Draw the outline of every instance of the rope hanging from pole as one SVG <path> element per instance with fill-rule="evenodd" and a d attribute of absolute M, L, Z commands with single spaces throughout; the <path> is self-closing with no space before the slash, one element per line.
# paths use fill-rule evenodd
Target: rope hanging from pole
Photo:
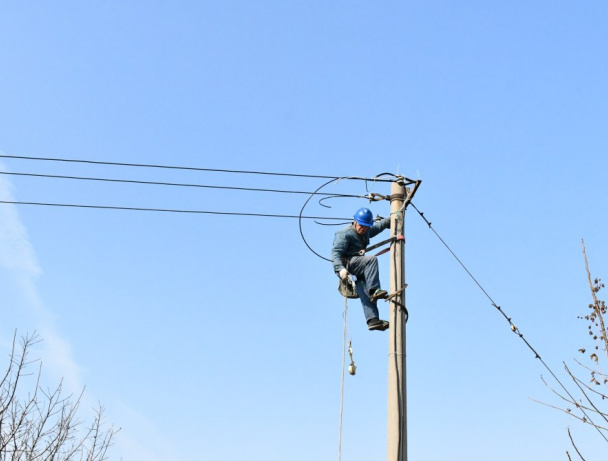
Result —
<path fill-rule="evenodd" d="M 340 412 L 339 435 L 339 440 L 338 461 L 341 461 L 342 430 L 343 418 L 344 394 L 344 381 L 345 369 L 346 353 L 345 348 L 346 344 L 347 320 L 348 298 L 344 295 L 344 313 L 343 346 L 342 374 L 341 383 L 341 397 Z"/>
<path fill-rule="evenodd" d="M 347 350 L 350 357 L 349 374 L 354 376 L 356 373 L 356 366 L 353 359 L 352 339 L 347 342 L 348 317 L 347 319 L 348 303 L 348 297 L 344 295 L 344 313 L 343 344 L 342 348 L 343 352 L 342 368 L 341 389 L 340 419 L 339 430 L 339 438 L 338 461 L 341 461 L 342 430 L 343 422 L 344 396 L 344 384 L 346 357 Z"/>

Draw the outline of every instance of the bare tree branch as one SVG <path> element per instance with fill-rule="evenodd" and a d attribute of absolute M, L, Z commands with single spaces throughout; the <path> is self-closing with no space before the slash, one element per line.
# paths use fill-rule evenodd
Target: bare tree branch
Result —
<path fill-rule="evenodd" d="M 587 366 L 580 362 L 579 360 L 575 359 L 574 359 L 577 364 L 591 372 L 599 375 L 602 376 L 608 377 L 608 374 L 602 373 Z"/>
<path fill-rule="evenodd" d="M 608 431 L 608 428 L 600 426 L 592 422 L 585 416 L 581 417 L 566 409 L 561 408 L 557 406 L 551 405 L 534 399 L 530 399 L 533 401 L 540 404 L 557 410 L 563 412 L 568 415 L 584 423 L 594 427 L 599 430 Z"/>
<path fill-rule="evenodd" d="M 568 429 L 568 434 L 572 445 L 581 459 L 582 461 L 586 461 L 585 460 L 578 449 L 574 441 L 569 428 Z"/>
<path fill-rule="evenodd" d="M 107 453 L 118 430 L 111 426 L 107 428 L 103 420 L 103 408 L 100 404 L 95 411 L 92 423 L 85 428 L 77 413 L 81 403 L 84 390 L 77 396 L 63 394 L 63 383 L 52 389 L 42 389 L 41 384 L 41 365 L 37 369 L 33 390 L 23 399 L 18 398 L 22 393 L 23 377 L 29 374 L 28 368 L 36 361 L 29 360 L 29 352 L 32 346 L 40 340 L 37 334 L 23 336 L 17 345 L 15 333 L 11 350 L 8 369 L 0 381 L 0 461 L 103 461 L 107 459 Z"/>
<path fill-rule="evenodd" d="M 597 425 L 592 421 L 587 412 L 597 413 L 603 416 L 605 415 L 598 410 L 584 405 L 579 401 L 574 400 L 574 399 L 570 394 L 568 398 L 558 392 L 549 385 L 541 375 L 541 379 L 547 388 L 553 392 L 557 396 L 564 401 L 582 412 L 584 416 L 580 417 L 572 415 L 571 409 L 564 409 L 550 405 L 544 403 L 533 399 L 530 399 L 538 403 L 554 408 L 558 409 L 567 413 L 593 426 Z"/>
<path fill-rule="evenodd" d="M 576 379 L 569 369 L 566 364 L 564 364 L 565 368 L 579 389 L 589 403 L 595 411 L 595 413 L 599 415 L 608 423 L 608 418 L 607 418 L 605 413 L 601 412 L 587 394 L 580 383 L 580 380 Z"/>
<path fill-rule="evenodd" d="M 591 290 L 594 303 L 593 304 L 593 308 L 598 320 L 600 324 L 600 329 L 603 334 L 601 334 L 600 338 L 604 343 L 604 351 L 608 359 L 608 338 L 606 334 L 606 328 L 604 323 L 603 314 L 601 307 L 602 303 L 597 298 L 596 294 L 600 287 L 596 281 L 595 286 L 592 282 L 588 264 L 584 241 L 582 241 L 583 255 L 584 255 L 586 271 L 587 272 L 588 282 Z"/>
<path fill-rule="evenodd" d="M 608 412 L 600 401 L 608 400 L 608 393 L 604 391 L 608 386 L 608 375 L 602 372 L 600 366 L 604 355 L 599 353 L 600 349 L 604 350 L 608 359 L 608 335 L 604 318 L 607 313 L 606 303 L 596 295 L 604 286 L 600 278 L 591 279 L 584 241 L 582 241 L 582 248 L 589 287 L 591 291 L 593 303 L 587 305 L 590 310 L 586 315 L 578 317 L 588 322 L 587 328 L 589 337 L 593 342 L 592 350 L 587 352 L 588 347 L 579 348 L 580 353 L 587 354 L 593 365 L 588 366 L 575 359 L 576 363 L 589 373 L 591 378 L 589 382 L 582 380 L 564 362 L 564 368 L 572 380 L 578 391 L 573 393 L 562 385 L 563 393 L 558 392 L 549 385 L 541 375 L 541 379 L 551 392 L 563 402 L 561 407 L 534 400 L 538 403 L 560 411 L 577 420 L 594 428 L 607 444 L 608 420 Z M 570 440 L 579 458 L 584 461 L 583 457 L 577 447 L 571 433 L 568 428 Z M 602 427 L 591 418 L 601 418 L 604 422 Z M 566 451 L 567 458 L 572 461 L 570 453 Z"/>

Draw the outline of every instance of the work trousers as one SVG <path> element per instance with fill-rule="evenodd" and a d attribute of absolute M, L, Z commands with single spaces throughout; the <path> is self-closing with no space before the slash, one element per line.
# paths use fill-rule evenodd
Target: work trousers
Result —
<path fill-rule="evenodd" d="M 348 259 L 346 267 L 349 273 L 356 276 L 356 289 L 361 302 L 366 320 L 375 319 L 379 318 L 379 313 L 376 302 L 370 302 L 370 290 L 376 289 L 380 289 L 380 283 L 377 257 L 373 255 L 364 255 L 362 256 L 353 256 Z"/>

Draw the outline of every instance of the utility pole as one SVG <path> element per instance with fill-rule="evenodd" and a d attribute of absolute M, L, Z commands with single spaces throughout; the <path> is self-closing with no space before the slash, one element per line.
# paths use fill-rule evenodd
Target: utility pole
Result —
<path fill-rule="evenodd" d="M 406 198 L 406 189 L 402 179 L 392 183 L 390 200 L 391 204 L 391 236 L 395 239 L 391 245 L 390 258 L 390 293 L 397 293 L 389 299 L 390 309 L 389 319 L 390 323 L 389 337 L 388 382 L 388 421 L 387 432 L 388 436 L 387 451 L 387 461 L 407 461 L 407 431 L 406 408 L 406 330 L 407 312 L 405 306 L 405 302 L 404 227 L 404 215 L 405 211 L 402 207 Z"/>

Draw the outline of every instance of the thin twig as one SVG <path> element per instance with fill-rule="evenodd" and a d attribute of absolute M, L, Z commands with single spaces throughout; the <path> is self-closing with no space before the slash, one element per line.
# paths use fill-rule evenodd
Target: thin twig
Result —
<path fill-rule="evenodd" d="M 588 417 L 581 417 L 576 415 L 570 411 L 564 409 L 556 406 L 552 405 L 533 399 L 531 400 L 542 405 L 561 411 L 574 418 L 584 423 L 592 426 L 599 430 L 608 431 L 608 428 L 600 426 L 590 421 L 589 421 Z"/>
<path fill-rule="evenodd" d="M 570 431 L 570 428 L 568 428 L 568 434 L 571 441 L 572 445 L 581 459 L 581 460 L 585 461 L 585 460 L 579 451 L 577 447 L 574 442 L 573 438 Z"/>
<path fill-rule="evenodd" d="M 604 350 L 608 358 L 608 340 L 606 327 L 604 323 L 603 315 L 600 308 L 600 304 L 597 298 L 596 294 L 596 290 L 592 283 L 585 249 L 584 240 L 582 240 L 582 244 L 588 281 L 592 294 L 593 299 L 594 301 L 593 308 L 600 323 L 602 333 L 601 338 L 604 342 L 605 347 Z"/>

